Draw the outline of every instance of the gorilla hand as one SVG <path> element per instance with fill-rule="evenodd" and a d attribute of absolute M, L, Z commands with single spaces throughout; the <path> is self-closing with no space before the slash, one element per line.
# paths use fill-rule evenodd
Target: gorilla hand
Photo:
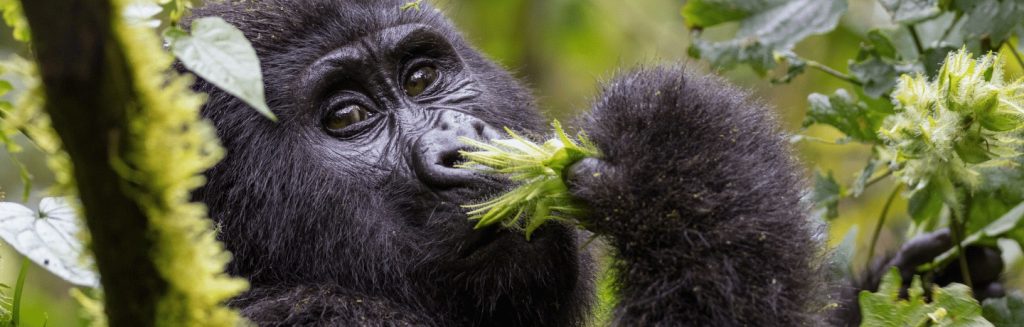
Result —
<path fill-rule="evenodd" d="M 573 194 L 589 206 L 589 214 L 579 220 L 590 230 L 605 237 L 614 249 L 619 304 L 614 313 L 615 322 L 628 325 L 813 325 L 817 276 L 815 260 L 818 245 L 811 236 L 815 232 L 806 219 L 805 208 L 800 202 L 802 179 L 784 140 L 767 108 L 748 99 L 747 94 L 713 77 L 701 76 L 680 68 L 657 68 L 632 73 L 612 81 L 580 124 L 604 155 L 602 159 L 586 159 L 571 167 L 568 179 Z"/>
<path fill-rule="evenodd" d="M 953 247 L 949 228 L 917 236 L 902 246 L 900 250 L 890 259 L 875 267 L 870 275 L 873 277 L 869 285 L 876 289 L 880 281 L 879 277 L 885 274 L 892 266 L 899 269 L 905 287 L 909 287 L 913 277 L 917 272 L 917 267 L 931 261 L 937 256 Z M 981 300 L 988 298 L 1005 296 L 1005 290 L 999 278 L 1004 266 L 1001 254 L 998 248 L 980 246 L 969 246 L 964 249 L 971 281 L 974 287 L 975 297 Z M 934 283 L 942 286 L 952 283 L 965 283 L 959 261 L 955 262 L 935 273 Z"/>
<path fill-rule="evenodd" d="M 881 279 L 893 266 L 899 270 L 903 284 L 901 294 L 906 297 L 906 289 L 910 286 L 919 266 L 931 261 L 937 256 L 952 248 L 953 244 L 948 229 L 942 229 L 934 232 L 917 236 L 906 243 L 892 256 L 873 263 L 862 276 L 852 281 L 851 286 L 840 290 L 839 298 L 840 304 L 838 309 L 831 313 L 833 326 L 859 326 L 861 319 L 858 295 L 863 290 L 874 292 L 878 290 Z M 975 297 L 981 300 L 988 298 L 1005 296 L 1005 290 L 999 278 L 1004 265 L 998 249 L 989 247 L 969 246 L 965 250 Z M 964 283 L 958 260 L 935 273 L 933 282 L 942 287 L 952 282 Z"/>

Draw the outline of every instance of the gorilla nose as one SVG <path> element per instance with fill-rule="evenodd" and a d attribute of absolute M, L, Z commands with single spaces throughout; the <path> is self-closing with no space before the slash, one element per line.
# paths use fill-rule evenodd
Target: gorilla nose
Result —
<path fill-rule="evenodd" d="M 436 190 L 442 190 L 468 186 L 475 181 L 479 180 L 479 176 L 470 170 L 455 167 L 464 161 L 459 151 L 472 150 L 460 140 L 461 137 L 484 141 L 496 138 L 500 135 L 497 130 L 488 124 L 474 117 L 463 113 L 451 111 L 445 111 L 432 127 L 416 142 L 415 146 L 413 168 L 416 174 L 426 186 Z"/>

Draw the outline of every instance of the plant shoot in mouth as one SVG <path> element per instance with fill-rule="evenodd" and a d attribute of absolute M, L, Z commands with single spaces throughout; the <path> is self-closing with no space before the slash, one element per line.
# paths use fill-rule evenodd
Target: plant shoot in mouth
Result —
<path fill-rule="evenodd" d="M 498 140 L 487 143 L 463 137 L 461 141 L 479 150 L 461 152 L 468 162 L 457 166 L 490 174 L 504 175 L 519 185 L 510 191 L 482 203 L 466 205 L 470 220 L 477 220 L 476 229 L 500 223 L 507 228 L 524 229 L 527 239 L 539 227 L 549 220 L 558 220 L 580 215 L 585 209 L 570 194 L 565 182 L 566 169 L 586 157 L 599 157 L 599 150 L 582 133 L 574 139 L 568 136 L 558 121 L 553 121 L 555 136 L 542 144 L 538 144 L 519 135 L 509 129 L 505 129 L 510 138 Z"/>

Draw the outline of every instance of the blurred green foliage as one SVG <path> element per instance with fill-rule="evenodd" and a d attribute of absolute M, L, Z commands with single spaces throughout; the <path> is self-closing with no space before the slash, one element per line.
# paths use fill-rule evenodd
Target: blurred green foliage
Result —
<path fill-rule="evenodd" d="M 687 57 L 691 35 L 680 13 L 684 0 L 623 1 L 619 0 L 427 0 L 445 11 L 462 30 L 467 38 L 488 56 L 509 69 L 533 88 L 542 108 L 549 117 L 566 121 L 589 106 L 590 99 L 598 92 L 599 82 L 626 68 L 668 62 L 682 62 L 706 71 L 713 71 L 707 64 Z M 814 93 L 828 95 L 818 101 L 841 102 L 844 96 L 835 90 L 847 87 L 847 95 L 870 102 L 875 100 L 841 80 L 814 69 L 795 77 L 787 84 L 775 85 L 747 65 L 720 74 L 749 89 L 754 95 L 777 109 L 787 130 L 794 132 L 801 130 L 809 105 L 808 95 Z M 803 58 L 830 67 L 840 67 L 842 73 L 857 74 L 848 70 L 849 58 L 858 58 L 862 39 L 869 38 L 869 27 L 890 23 L 890 18 L 882 4 L 898 1 L 850 0 L 837 28 L 824 35 L 811 36 L 791 48 Z M 22 324 L 26 326 L 81 326 L 77 305 L 68 294 L 70 285 L 34 266 L 30 270 L 24 294 Z M 800 158 L 811 167 L 827 167 L 841 186 L 855 182 L 872 155 L 869 146 L 853 143 L 837 145 L 820 142 L 800 142 Z M 888 192 L 866 192 L 860 196 L 837 201 L 838 217 L 830 222 L 830 242 L 837 245 L 854 225 L 862 231 L 871 230 L 888 197 Z M 879 252 L 892 251 L 904 240 L 910 222 L 905 198 L 892 203 L 890 216 L 879 237 Z M 34 176 L 32 198 L 26 203 L 37 203 L 46 187 L 54 183 L 42 156 L 29 149 L 18 156 Z M 22 185 L 16 167 L 11 164 L 7 153 L 0 151 L 0 191 L 6 192 L 10 201 L 18 201 Z M 6 246 L 0 244 L 0 283 L 14 285 L 21 260 Z M 1009 259 L 1007 273 L 1009 287 L 1024 288 L 1024 266 L 1018 252 L 1003 254 Z M 725 24 L 703 29 L 701 39 L 724 40 L 740 29 L 738 24 Z M 835 140 L 844 136 L 832 127 L 816 124 L 801 133 L 822 140 Z M 854 264 L 864 266 L 871 233 L 861 232 L 856 239 Z M 11 40 L 9 29 L 0 32 L 0 57 L 26 51 Z M 905 49 L 887 49 L 880 43 L 876 48 L 880 56 L 859 58 L 863 69 L 872 69 L 875 60 L 884 61 L 884 54 Z M 1018 64 L 1008 60 L 1006 75 L 1016 79 L 1024 72 Z M 985 26 L 985 20 L 972 20 L 964 31 L 990 28 L 1001 30 L 1002 26 Z M 921 38 L 935 38 L 935 27 L 920 26 Z M 771 68 L 773 76 L 784 76 L 791 63 Z M 890 189 L 894 186 L 892 179 L 878 182 L 875 187 Z M 736 18 L 731 17 L 708 17 L 708 22 Z M 837 107 L 834 103 L 831 108 L 858 111 L 857 107 Z M 816 172 L 808 167 L 807 175 L 810 179 Z M 988 10 L 988 7 L 972 7 L 968 10 Z M 909 15 L 904 19 L 920 19 Z"/>

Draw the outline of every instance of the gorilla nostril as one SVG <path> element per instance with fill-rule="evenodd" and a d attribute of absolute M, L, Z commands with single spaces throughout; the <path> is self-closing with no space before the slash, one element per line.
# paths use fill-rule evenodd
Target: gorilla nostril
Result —
<path fill-rule="evenodd" d="M 467 161 L 459 151 L 466 150 L 461 148 L 459 149 L 453 150 L 442 153 L 441 155 L 439 164 L 444 167 L 449 168 L 456 168 L 456 166 L 466 162 Z"/>
<path fill-rule="evenodd" d="M 472 123 L 472 126 L 476 132 L 476 135 L 483 137 L 485 133 L 486 124 L 485 124 L 481 121 L 476 121 Z"/>
<path fill-rule="evenodd" d="M 446 122 L 442 122 L 440 128 L 442 131 L 446 131 L 450 129 L 450 125 Z"/>

